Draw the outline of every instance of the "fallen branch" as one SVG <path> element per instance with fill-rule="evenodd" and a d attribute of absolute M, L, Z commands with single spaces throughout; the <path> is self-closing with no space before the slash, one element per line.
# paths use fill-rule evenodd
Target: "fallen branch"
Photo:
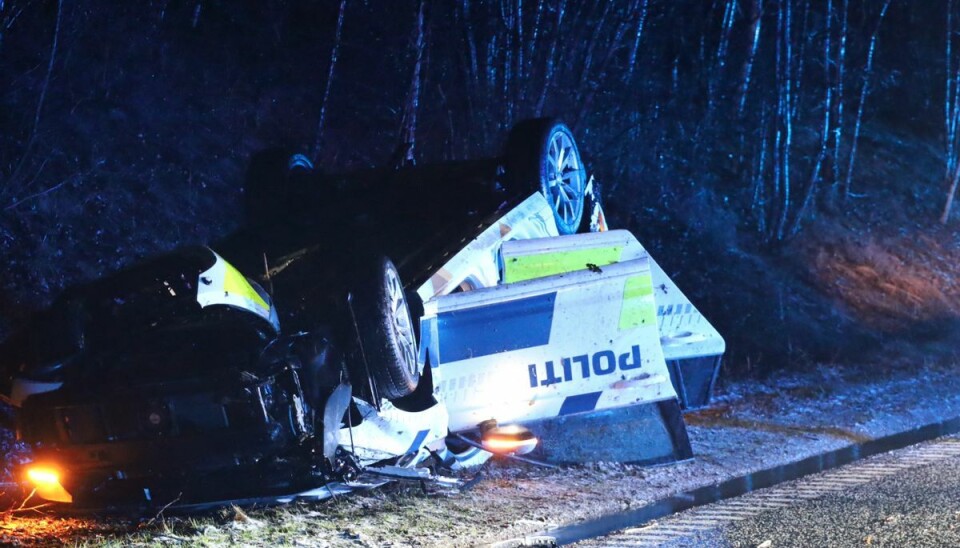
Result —
<path fill-rule="evenodd" d="M 30 493 L 22 502 L 19 507 L 12 511 L 16 512 L 24 509 L 26 503 L 34 497 L 36 493 L 36 489 L 33 489 Z"/>
<path fill-rule="evenodd" d="M 166 509 L 175 504 L 181 499 L 182 493 L 179 493 L 177 497 L 171 501 L 161 508 L 157 514 L 147 522 L 140 527 L 144 528 L 148 528 L 159 519 L 163 519 L 163 514 Z"/>
<path fill-rule="evenodd" d="M 12 516 L 12 515 L 29 512 L 35 512 L 52 505 L 52 503 L 46 502 L 28 507 L 25 505 L 36 495 L 36 488 L 30 492 L 30 494 L 15 508 L 11 508 L 4 511 L 0 511 L 0 517 Z M 0 493 L 0 496 L 7 494 L 5 493 Z"/>
<path fill-rule="evenodd" d="M 11 515 L 29 512 L 38 512 L 42 509 L 52 506 L 52 503 L 42 503 L 37 505 L 29 507 L 20 508 L 8 511 L 7 513 Z"/>

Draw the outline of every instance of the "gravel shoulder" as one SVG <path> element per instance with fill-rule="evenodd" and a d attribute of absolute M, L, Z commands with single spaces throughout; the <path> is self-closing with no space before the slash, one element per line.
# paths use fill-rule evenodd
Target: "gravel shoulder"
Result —
<path fill-rule="evenodd" d="M 603 462 L 552 470 L 505 462 L 493 462 L 482 471 L 483 479 L 472 489 L 458 493 L 424 494 L 419 487 L 399 485 L 319 503 L 301 503 L 275 508 L 234 508 L 188 517 L 158 516 L 140 520 L 62 518 L 42 513 L 46 510 L 0 513 L 0 544 L 191 544 L 286 544 L 306 546 L 422 546 L 477 545 L 520 536 L 639 506 L 670 494 L 720 482 L 728 478 L 845 446 L 851 443 L 890 434 L 960 414 L 959 372 L 948 366 L 929 364 L 918 367 L 885 369 L 823 366 L 807 373 L 784 373 L 764 380 L 726 383 L 708 408 L 687 413 L 688 430 L 696 457 L 691 461 L 651 468 Z"/>

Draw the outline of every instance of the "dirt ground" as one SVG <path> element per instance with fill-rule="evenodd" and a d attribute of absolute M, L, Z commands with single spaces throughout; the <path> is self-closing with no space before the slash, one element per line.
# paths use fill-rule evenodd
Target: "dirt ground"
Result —
<path fill-rule="evenodd" d="M 603 462 L 554 470 L 507 462 L 493 462 L 480 472 L 483 480 L 467 491 L 426 494 L 417 486 L 393 485 L 320 503 L 300 503 L 273 508 L 232 508 L 188 517 L 148 516 L 136 520 L 56 517 L 48 508 L 11 510 L 0 516 L 0 544 L 27 545 L 66 544 L 81 545 L 219 545 L 230 543 L 253 545 L 341 546 L 471 546 L 522 536 L 637 506 L 683 490 L 717 483 L 727 478 L 953 416 L 960 416 L 960 395 L 952 388 L 960 384 L 960 374 L 946 362 L 925 364 L 908 373 L 894 365 L 880 375 L 876 367 L 820 367 L 808 373 L 784 373 L 762 381 L 736 382 L 722 386 L 711 406 L 685 414 L 696 458 L 691 461 L 651 468 Z"/>

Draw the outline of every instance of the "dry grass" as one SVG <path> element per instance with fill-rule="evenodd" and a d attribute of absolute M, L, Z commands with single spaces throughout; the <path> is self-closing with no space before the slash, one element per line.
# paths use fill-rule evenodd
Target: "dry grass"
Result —
<path fill-rule="evenodd" d="M 812 277 L 822 289 L 864 323 L 874 328 L 887 331 L 901 331 L 914 325 L 939 320 L 960 318 L 960 285 L 957 274 L 960 267 L 960 249 L 950 233 L 931 229 L 925 232 L 888 236 L 866 233 L 850 235 L 809 248 Z"/>
<path fill-rule="evenodd" d="M 225 508 L 219 511 L 195 516 L 160 516 L 136 520 L 101 518 L 75 518 L 36 514 L 6 515 L 0 522 L 0 544 L 102 546 L 143 546 L 166 545 L 215 546 L 230 544 L 258 546 L 446 546 L 457 545 L 468 546 L 546 529 L 571 519 L 595 515 L 621 507 L 619 500 L 609 498 L 610 488 L 601 488 L 603 478 L 642 477 L 642 469 L 623 465 L 603 465 L 563 471 L 550 471 L 519 465 L 494 464 L 488 471 L 486 479 L 476 489 L 458 493 L 426 494 L 418 486 L 400 484 L 317 503 L 300 503 L 269 508 Z"/>

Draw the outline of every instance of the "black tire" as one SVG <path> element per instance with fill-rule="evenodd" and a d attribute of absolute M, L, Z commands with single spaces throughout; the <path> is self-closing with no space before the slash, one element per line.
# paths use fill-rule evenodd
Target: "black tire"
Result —
<path fill-rule="evenodd" d="M 386 256 L 373 261 L 372 267 L 363 268 L 366 272 L 362 274 L 352 293 L 362 352 L 380 396 L 390 400 L 398 399 L 413 393 L 419 381 L 419 372 L 417 360 L 417 348 L 413 317 L 398 273 L 392 262 Z"/>
<path fill-rule="evenodd" d="M 585 195 L 583 216 L 579 230 L 580 233 L 597 232 L 607 229 L 605 214 L 603 208 L 603 204 L 602 187 L 597 181 L 593 181 L 591 189 Z"/>
<path fill-rule="evenodd" d="M 507 184 L 515 188 L 537 188 L 546 197 L 552 208 L 559 233 L 564 235 L 576 233 L 580 227 L 584 211 L 584 192 L 586 184 L 586 173 L 573 134 L 566 125 L 553 118 L 537 118 L 523 121 L 514 126 L 509 135 L 505 152 L 505 173 Z"/>

